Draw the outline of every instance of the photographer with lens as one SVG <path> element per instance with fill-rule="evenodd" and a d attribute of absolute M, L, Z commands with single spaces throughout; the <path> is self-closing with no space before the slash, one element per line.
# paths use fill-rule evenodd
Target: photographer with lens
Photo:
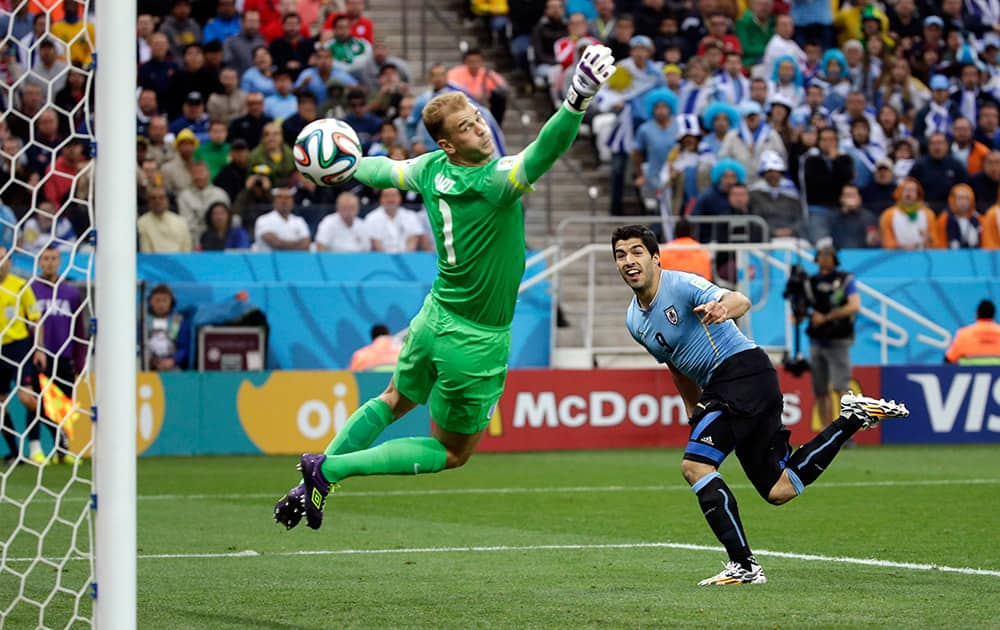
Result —
<path fill-rule="evenodd" d="M 824 427 L 830 424 L 834 418 L 830 389 L 832 388 L 838 400 L 849 388 L 851 373 L 850 349 L 854 341 L 854 322 L 861 305 L 860 295 L 857 290 L 853 274 L 839 269 L 839 261 L 835 248 L 828 246 L 819 249 L 815 259 L 820 271 L 808 278 L 809 323 L 806 332 L 810 339 L 810 360 L 814 394 L 818 405 L 820 418 Z"/>

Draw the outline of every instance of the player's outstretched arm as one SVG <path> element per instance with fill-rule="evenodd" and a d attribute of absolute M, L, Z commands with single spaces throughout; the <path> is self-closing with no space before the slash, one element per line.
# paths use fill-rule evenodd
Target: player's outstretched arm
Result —
<path fill-rule="evenodd" d="M 414 174 L 414 167 L 417 162 L 413 160 L 402 161 L 394 160 L 382 156 L 361 158 L 358 168 L 354 175 L 355 179 L 368 186 L 375 189 L 396 188 L 403 190 L 411 190 Z"/>
<path fill-rule="evenodd" d="M 528 183 L 532 184 L 540 178 L 571 145 L 576 138 L 583 115 L 592 98 L 615 71 L 614 61 L 610 49 L 602 45 L 591 45 L 585 49 L 576 68 L 563 105 L 545 124 L 537 137 L 522 153 L 523 172 Z"/>
<path fill-rule="evenodd" d="M 696 306 L 693 310 L 702 317 L 702 322 L 706 324 L 715 324 L 724 322 L 729 319 L 737 319 L 747 312 L 751 306 L 750 300 L 740 292 L 734 291 L 726 291 L 719 300 L 709 302 Z"/>

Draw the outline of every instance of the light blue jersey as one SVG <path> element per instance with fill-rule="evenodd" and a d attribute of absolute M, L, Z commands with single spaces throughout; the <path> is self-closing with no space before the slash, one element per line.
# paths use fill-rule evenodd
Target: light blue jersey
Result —
<path fill-rule="evenodd" d="M 735 354 L 756 347 L 737 327 L 732 320 L 717 324 L 705 325 L 693 310 L 696 306 L 720 299 L 727 292 L 699 276 L 690 273 L 662 270 L 658 292 L 648 310 L 642 309 L 634 296 L 627 313 L 626 325 L 633 338 L 661 363 L 669 363 L 704 389 L 718 365 Z"/>

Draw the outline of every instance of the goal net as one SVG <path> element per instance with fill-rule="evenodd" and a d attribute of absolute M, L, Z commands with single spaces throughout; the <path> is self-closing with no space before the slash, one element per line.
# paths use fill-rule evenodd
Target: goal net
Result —
<path fill-rule="evenodd" d="M 0 474 L 0 628 L 60 628 L 93 626 L 99 585 L 94 550 L 100 543 L 96 474 L 102 467 L 94 458 L 96 401 L 101 393 L 94 389 L 102 374 L 94 375 L 95 279 L 96 238 L 95 191 L 101 184 L 95 178 L 95 98 L 98 94 L 94 8 L 92 0 L 0 0 L 0 34 L 3 48 L 0 63 L 0 248 L 0 408 L 3 417 Z M 119 172 L 118 195 L 129 195 L 128 172 Z M 134 287 L 134 277 L 120 280 Z"/>

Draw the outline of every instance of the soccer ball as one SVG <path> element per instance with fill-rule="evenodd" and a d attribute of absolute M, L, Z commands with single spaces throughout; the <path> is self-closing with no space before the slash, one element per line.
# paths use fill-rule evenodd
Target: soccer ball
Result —
<path fill-rule="evenodd" d="M 331 186 L 344 182 L 355 173 L 363 154 L 360 141 L 355 131 L 346 123 L 337 119 L 329 118 L 314 121 L 306 126 L 299 134 L 293 147 L 293 158 L 298 171 L 305 177 L 318 186 Z"/>

